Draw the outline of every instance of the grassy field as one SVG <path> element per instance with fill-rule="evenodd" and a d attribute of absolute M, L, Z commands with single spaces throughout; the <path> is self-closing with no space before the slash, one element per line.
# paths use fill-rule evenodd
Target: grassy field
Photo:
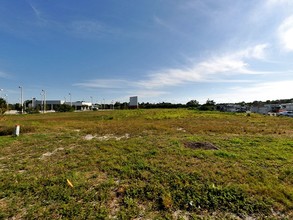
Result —
<path fill-rule="evenodd" d="M 67 113 L 59 113 L 28 115 L 0 116 L 0 219 L 243 219 L 247 218 L 266 219 L 293 219 L 293 119 L 267 116 L 210 112 L 201 112 L 193 110 L 132 110 Z M 16 124 L 21 125 L 21 133 L 18 138 L 11 135 Z"/>

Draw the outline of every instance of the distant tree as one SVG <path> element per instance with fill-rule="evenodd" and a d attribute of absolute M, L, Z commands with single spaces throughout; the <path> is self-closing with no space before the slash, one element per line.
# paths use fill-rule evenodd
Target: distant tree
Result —
<path fill-rule="evenodd" d="M 121 102 L 121 109 L 128 109 L 128 103 L 127 102 L 123 102 L 122 104 Z"/>
<path fill-rule="evenodd" d="M 254 106 L 263 106 L 263 102 L 261 101 L 253 101 L 252 104 Z"/>
<path fill-rule="evenodd" d="M 24 108 L 26 109 L 27 108 L 31 108 L 32 106 L 32 100 L 25 100 L 24 103 Z"/>
<path fill-rule="evenodd" d="M 121 103 L 117 101 L 116 103 L 115 101 L 114 108 L 116 109 L 120 109 L 121 107 Z"/>
<path fill-rule="evenodd" d="M 7 110 L 7 103 L 5 99 L 1 98 L 0 99 L 0 115 L 4 114 Z"/>
<path fill-rule="evenodd" d="M 14 109 L 18 111 L 21 111 L 22 107 L 20 103 L 16 103 L 14 106 Z"/>
<path fill-rule="evenodd" d="M 242 106 L 246 106 L 246 104 L 243 100 L 242 102 L 236 103 L 235 104 Z"/>
<path fill-rule="evenodd" d="M 205 104 L 201 105 L 199 109 L 201 110 L 208 111 L 212 111 L 216 110 L 216 103 L 212 100 L 208 99 Z"/>
<path fill-rule="evenodd" d="M 186 107 L 192 108 L 196 108 L 199 107 L 199 102 L 196 100 L 190 100 L 190 101 L 186 103 Z"/>
<path fill-rule="evenodd" d="M 212 106 L 216 105 L 215 104 L 214 100 L 207 99 L 209 100 L 206 101 L 206 105 Z"/>
<path fill-rule="evenodd" d="M 25 110 L 26 113 L 31 114 L 35 114 L 40 113 L 40 112 L 38 108 L 35 108 L 27 107 Z"/>

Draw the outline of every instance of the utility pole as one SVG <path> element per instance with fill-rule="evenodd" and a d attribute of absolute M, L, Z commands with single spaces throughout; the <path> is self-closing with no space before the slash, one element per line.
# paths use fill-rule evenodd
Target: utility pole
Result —
<path fill-rule="evenodd" d="M 43 98 L 43 104 L 44 102 L 43 106 L 44 104 L 43 109 L 43 113 L 47 112 L 46 111 L 46 91 L 44 90 L 42 90 Z"/>
<path fill-rule="evenodd" d="M 70 99 L 70 106 L 72 106 L 72 104 L 71 93 L 69 93 Z"/>
<path fill-rule="evenodd" d="M 93 110 L 93 98 L 94 97 L 90 96 L 91 100 L 91 110 Z"/>
<path fill-rule="evenodd" d="M 5 94 L 5 98 L 7 106 L 7 112 L 9 109 L 8 96 L 9 95 Z"/>
<path fill-rule="evenodd" d="M 22 96 L 20 97 L 21 101 L 20 100 L 21 104 L 20 102 L 21 108 L 21 114 L 23 114 L 23 108 L 24 110 L 23 103 L 23 87 L 21 86 L 19 86 L 21 93 L 20 95 Z"/>

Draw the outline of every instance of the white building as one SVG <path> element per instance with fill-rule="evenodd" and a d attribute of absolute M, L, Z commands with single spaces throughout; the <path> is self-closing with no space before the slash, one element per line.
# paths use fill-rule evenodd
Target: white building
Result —
<path fill-rule="evenodd" d="M 88 110 L 92 110 L 92 108 L 93 104 L 90 102 L 81 101 L 71 102 L 66 102 L 63 100 L 36 100 L 35 97 L 32 101 L 32 108 L 38 108 L 43 111 L 53 111 L 57 109 L 58 109 L 59 106 L 64 104 L 72 106 L 75 110 L 79 110 L 83 111 Z M 45 109 L 44 107 L 45 105 Z"/>
<path fill-rule="evenodd" d="M 66 102 L 65 104 L 73 106 L 75 109 L 76 110 L 86 111 L 87 110 L 92 110 L 93 104 L 90 102 L 81 101 L 78 101 L 74 102 Z"/>

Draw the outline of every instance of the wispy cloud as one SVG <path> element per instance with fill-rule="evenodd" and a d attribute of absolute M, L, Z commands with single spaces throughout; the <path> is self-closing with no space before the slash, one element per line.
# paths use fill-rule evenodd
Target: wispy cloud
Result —
<path fill-rule="evenodd" d="M 6 73 L 2 71 L 0 71 L 0 78 L 9 78 L 9 74 Z"/>
<path fill-rule="evenodd" d="M 140 90 L 136 90 L 128 91 L 128 94 L 132 95 L 136 95 L 140 97 L 141 98 L 151 98 L 158 97 L 164 95 L 169 94 L 169 92 L 157 90 L 152 90 L 142 89 Z"/>
<path fill-rule="evenodd" d="M 285 19 L 280 26 L 278 32 L 280 41 L 283 48 L 288 51 L 293 51 L 293 16 L 290 16 Z"/>
<path fill-rule="evenodd" d="M 51 22 L 47 19 L 45 17 L 43 12 L 30 1 L 27 1 L 34 14 L 36 18 L 36 24 L 40 26 L 46 26 L 51 24 Z"/>
<path fill-rule="evenodd" d="M 165 21 L 157 16 L 154 16 L 153 18 L 155 23 L 160 26 L 172 32 L 176 31 L 174 27 L 170 24 Z"/>
<path fill-rule="evenodd" d="M 69 32 L 79 37 L 86 38 L 97 38 L 107 35 L 114 35 L 119 33 L 119 30 L 118 30 L 107 25 L 99 21 L 95 20 L 75 20 L 77 21 L 73 21 L 67 26 L 69 31 Z"/>
<path fill-rule="evenodd" d="M 31 8 L 38 19 L 41 19 L 41 11 L 39 10 L 34 6 L 33 6 L 31 2 L 28 2 Z"/>
<path fill-rule="evenodd" d="M 85 82 L 72 84 L 75 86 L 87 88 L 104 89 L 119 89 L 126 88 L 130 86 L 131 86 L 131 82 L 127 81 L 128 80 L 110 79 L 96 79 L 92 80 L 89 80 Z"/>
<path fill-rule="evenodd" d="M 266 48 L 267 50 L 269 46 L 268 44 L 259 44 L 252 47 L 250 47 L 235 54 L 236 56 L 251 59 L 251 58 L 253 59 L 264 60 L 267 56 Z"/>
<path fill-rule="evenodd" d="M 96 34 L 100 33 L 104 31 L 104 27 L 103 26 L 100 22 L 94 21 L 85 20 L 83 21 L 73 21 L 70 25 L 71 30 L 79 34 L 88 33 Z"/>

